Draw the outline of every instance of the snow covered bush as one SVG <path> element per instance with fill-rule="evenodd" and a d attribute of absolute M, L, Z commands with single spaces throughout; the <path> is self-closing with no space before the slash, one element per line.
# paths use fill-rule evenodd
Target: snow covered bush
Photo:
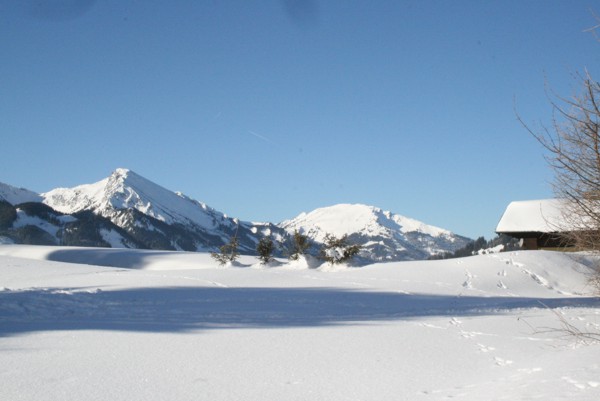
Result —
<path fill-rule="evenodd" d="M 348 235 L 343 235 L 340 239 L 328 233 L 325 236 L 323 245 L 320 251 L 320 258 L 331 264 L 336 264 L 343 263 L 353 258 L 361 250 L 361 246 L 357 244 L 350 244 L 348 241 Z"/>

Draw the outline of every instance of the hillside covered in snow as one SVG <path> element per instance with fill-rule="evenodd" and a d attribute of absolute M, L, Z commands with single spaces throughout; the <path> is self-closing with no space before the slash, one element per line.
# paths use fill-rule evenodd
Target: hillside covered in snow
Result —
<path fill-rule="evenodd" d="M 600 335 L 600 303 L 588 281 L 594 259 L 589 256 L 538 251 L 524 251 L 439 261 L 395 262 L 354 268 L 324 265 L 312 268 L 282 260 L 268 266 L 259 264 L 255 257 L 245 256 L 235 265 L 221 268 L 205 253 L 173 252 L 145 250 L 0 245 L 0 400 L 111 400 L 154 399 L 163 401 L 364 400 L 560 400 L 597 401 L 600 396 L 600 344 L 592 340 Z M 591 338 L 569 335 L 566 330 L 591 334 Z"/>

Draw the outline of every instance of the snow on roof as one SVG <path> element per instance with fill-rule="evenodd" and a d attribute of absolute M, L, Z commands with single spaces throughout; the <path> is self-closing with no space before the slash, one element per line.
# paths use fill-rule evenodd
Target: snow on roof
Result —
<path fill-rule="evenodd" d="M 528 232 L 541 232 L 546 233 L 564 231 L 566 224 L 563 213 L 565 209 L 562 205 L 564 201 L 559 199 L 545 199 L 543 200 L 519 201 L 511 202 L 506 209 L 496 228 L 496 232 L 501 233 Z"/>

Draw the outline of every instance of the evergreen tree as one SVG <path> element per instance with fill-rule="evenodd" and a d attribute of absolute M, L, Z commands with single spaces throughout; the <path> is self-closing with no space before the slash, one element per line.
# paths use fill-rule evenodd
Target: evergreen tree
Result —
<path fill-rule="evenodd" d="M 11 204 L 3 200 L 0 200 L 0 229 L 6 229 L 12 227 L 12 225 L 17 218 L 16 208 Z"/>
<path fill-rule="evenodd" d="M 211 257 L 212 257 L 222 266 L 229 262 L 233 262 L 239 257 L 238 248 L 239 244 L 238 239 L 236 235 L 233 235 L 228 243 L 223 245 L 219 249 L 219 253 L 215 252 L 211 253 Z"/>
<path fill-rule="evenodd" d="M 499 234 L 494 238 L 487 242 L 484 237 L 480 237 L 461 248 L 453 252 L 446 252 L 439 254 L 433 255 L 428 259 L 433 260 L 446 259 L 466 257 L 475 255 L 481 251 L 485 253 L 490 252 L 490 248 L 494 248 L 500 245 L 504 245 L 499 252 L 506 252 L 521 249 L 520 240 L 503 234 Z"/>
<path fill-rule="evenodd" d="M 271 239 L 267 237 L 263 237 L 259 242 L 256 249 L 257 251 L 259 260 L 264 264 L 266 264 L 273 260 L 272 256 L 275 249 L 274 243 Z"/>
<path fill-rule="evenodd" d="M 320 258 L 332 264 L 337 264 L 345 262 L 354 257 L 361 250 L 361 246 L 357 244 L 352 244 L 348 243 L 348 236 L 344 235 L 340 239 L 328 233 L 325 237 L 323 245 L 320 251 Z"/>
<path fill-rule="evenodd" d="M 292 242 L 289 258 L 291 260 L 298 260 L 301 255 L 305 254 L 307 250 L 310 246 L 309 240 L 307 236 L 302 234 L 295 230 L 293 237 L 293 244 Z"/>

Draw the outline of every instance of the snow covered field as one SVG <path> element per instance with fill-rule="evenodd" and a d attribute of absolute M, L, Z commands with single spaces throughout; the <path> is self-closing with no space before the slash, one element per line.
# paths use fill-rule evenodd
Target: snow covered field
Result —
<path fill-rule="evenodd" d="M 207 254 L 111 249 L 94 249 L 0 245 L 0 400 L 327 400 L 331 401 L 370 400 L 600 400 L 600 344 L 586 344 L 552 329 L 561 329 L 561 319 L 583 331 L 600 332 L 600 305 L 586 281 L 586 260 L 579 256 L 542 251 L 484 255 L 454 260 L 381 264 L 357 268 L 306 269 L 301 264 L 261 267 L 253 257 L 242 258 L 238 266 L 218 267 Z"/>

